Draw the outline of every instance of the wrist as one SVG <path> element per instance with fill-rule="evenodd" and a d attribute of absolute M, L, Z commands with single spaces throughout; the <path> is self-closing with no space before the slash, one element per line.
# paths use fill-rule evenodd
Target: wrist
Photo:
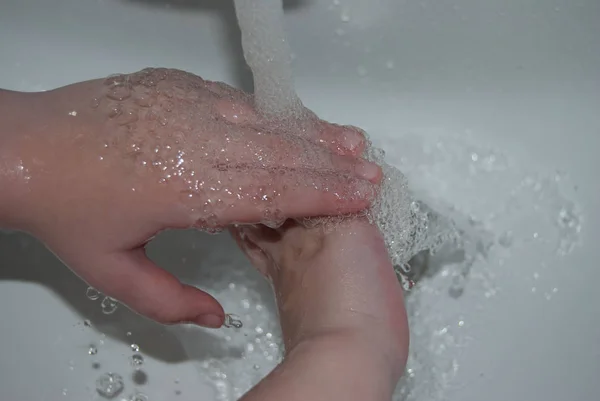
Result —
<path fill-rule="evenodd" d="M 345 385 L 349 376 L 354 378 L 351 393 L 343 399 L 369 400 L 390 400 L 405 367 L 405 362 L 403 358 L 377 343 L 376 339 L 370 337 L 359 331 L 346 330 L 328 333 L 305 339 L 294 347 L 287 355 L 286 359 L 292 360 L 304 359 L 308 361 L 311 369 L 320 369 L 321 373 L 315 372 L 321 377 L 326 377 L 334 383 L 338 381 L 338 385 L 334 385 L 330 399 L 339 399 L 335 396 L 340 391 L 339 387 Z"/>
<path fill-rule="evenodd" d="M 0 227 L 7 228 L 17 228 L 17 224 L 19 211 L 18 206 L 22 197 L 28 177 L 28 172 L 18 145 L 19 139 L 28 135 L 29 126 L 34 119 L 25 117 L 27 105 L 31 98 L 32 94 L 0 90 L 0 126 Z"/>
<path fill-rule="evenodd" d="M 0 90 L 0 146 L 0 227 L 19 230 L 27 230 L 28 226 L 26 222 L 32 211 L 35 196 L 33 189 L 33 178 L 46 168 L 40 149 L 48 146 L 40 143 L 39 139 L 43 134 L 54 131 L 51 106 L 49 109 L 47 99 L 49 92 L 29 93 Z"/>
<path fill-rule="evenodd" d="M 351 221 L 348 227 L 341 227 L 338 231 L 326 235 L 322 245 L 314 248 L 318 250 L 307 260 L 284 259 L 280 261 L 281 268 L 274 279 L 286 349 L 293 349 L 296 345 L 312 339 L 330 336 L 341 336 L 370 349 L 373 354 L 379 354 L 388 359 L 392 366 L 401 373 L 406 363 L 409 337 L 406 312 L 404 307 L 403 294 L 390 261 L 382 238 L 377 228 L 364 221 Z"/>

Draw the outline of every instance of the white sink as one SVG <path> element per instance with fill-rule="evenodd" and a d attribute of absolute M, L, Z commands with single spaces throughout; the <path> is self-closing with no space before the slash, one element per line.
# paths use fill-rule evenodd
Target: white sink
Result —
<path fill-rule="evenodd" d="M 327 120 L 361 126 L 386 148 L 390 161 L 405 170 L 415 190 L 445 212 L 464 217 L 464 224 L 491 241 L 485 260 L 475 261 L 463 289 L 452 289 L 453 267 L 447 263 L 434 276 L 422 278 L 408 298 L 412 328 L 412 378 L 399 384 L 397 398 L 422 401 L 597 400 L 600 393 L 600 306 L 597 240 L 600 236 L 600 179 L 600 23 L 600 3 L 596 0 L 456 0 L 451 2 L 395 0 L 288 1 L 286 24 L 294 51 L 297 89 L 305 104 Z M 17 234 L 0 234 L 0 312 L 4 322 L 0 330 L 0 400 L 96 400 L 95 380 L 106 371 L 120 373 L 125 381 L 124 397 L 139 389 L 152 400 L 214 400 L 221 394 L 233 399 L 268 371 L 277 360 L 277 324 L 268 285 L 250 267 L 228 237 L 186 231 L 163 234 L 149 247 L 152 258 L 187 281 L 207 289 L 245 324 L 241 330 L 206 331 L 189 327 L 169 328 L 154 324 L 121 307 L 112 315 L 103 314 L 99 302 L 86 299 L 86 286 L 32 238 Z M 226 0 L 123 0 L 3 0 L 0 11 L 0 87 L 26 91 L 45 90 L 77 81 L 154 66 L 178 68 L 247 88 L 252 77 L 243 63 L 232 3 Z M 130 343 L 138 344 L 145 361 L 137 374 L 129 363 Z M 88 355 L 92 344 L 98 353 Z"/>

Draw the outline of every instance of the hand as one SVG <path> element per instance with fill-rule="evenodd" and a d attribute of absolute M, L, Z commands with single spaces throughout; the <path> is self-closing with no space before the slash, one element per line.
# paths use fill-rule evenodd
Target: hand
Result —
<path fill-rule="evenodd" d="M 217 301 L 202 291 L 183 284 L 147 259 L 143 246 L 162 229 L 195 227 L 214 232 L 231 223 L 253 223 L 305 216 L 354 212 L 368 206 L 382 173 L 378 167 L 354 156 L 361 153 L 366 141 L 360 130 L 328 124 L 307 113 L 309 124 L 303 126 L 300 133 L 277 122 L 266 122 L 254 113 L 250 97 L 226 85 L 205 81 L 194 75 L 175 70 L 149 69 L 133 74 L 75 84 L 46 93 L 14 95 L 15 115 L 5 116 L 19 134 L 5 138 L 4 164 L 18 166 L 19 185 L 13 186 L 11 224 L 35 235 L 90 285 L 128 305 L 133 310 L 163 323 L 191 322 L 210 327 L 220 327 L 225 315 Z"/>
<path fill-rule="evenodd" d="M 408 325 L 400 286 L 388 256 L 383 239 L 377 228 L 364 219 L 345 221 L 335 228 L 306 228 L 291 221 L 275 230 L 262 226 L 236 228 L 231 230 L 233 236 L 255 266 L 272 281 L 276 293 L 287 355 L 282 364 L 244 398 L 245 401 L 286 399 L 292 400 L 389 400 L 405 365 L 408 352 Z"/>

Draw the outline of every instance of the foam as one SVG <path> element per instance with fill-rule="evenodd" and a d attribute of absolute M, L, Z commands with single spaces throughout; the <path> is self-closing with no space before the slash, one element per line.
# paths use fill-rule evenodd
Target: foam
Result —
<path fill-rule="evenodd" d="M 242 34 L 242 43 L 246 60 L 253 73 L 255 90 L 254 99 L 257 109 L 268 118 L 280 123 L 283 121 L 301 128 L 302 124 L 296 125 L 298 120 L 307 120 L 310 115 L 305 110 L 294 89 L 291 64 L 291 51 L 285 36 L 283 26 L 283 9 L 281 0 L 235 0 L 236 11 Z M 456 233 L 451 224 L 442 221 L 433 211 L 414 199 L 409 192 L 406 179 L 400 171 L 385 163 L 383 150 L 369 145 L 364 156 L 369 160 L 377 163 L 383 167 L 384 178 L 379 196 L 368 213 L 368 217 L 379 227 L 385 239 L 390 256 L 406 289 L 412 285 L 405 275 L 409 260 L 419 252 L 428 249 L 434 250 L 447 240 L 456 237 Z M 331 223 L 338 219 L 310 219 L 305 222 L 309 224 Z M 302 128 L 298 130 L 298 134 L 302 136 Z"/>
<path fill-rule="evenodd" d="M 282 119 L 302 117 L 304 111 L 304 107 L 295 92 L 291 64 L 291 50 L 286 38 L 283 25 L 283 6 L 281 0 L 234 0 L 235 8 L 242 35 L 242 43 L 246 61 L 253 71 L 255 100 L 257 109 L 266 116 Z"/>

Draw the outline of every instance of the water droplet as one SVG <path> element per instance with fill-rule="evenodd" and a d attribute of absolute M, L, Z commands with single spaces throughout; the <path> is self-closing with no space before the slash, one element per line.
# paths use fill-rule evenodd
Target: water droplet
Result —
<path fill-rule="evenodd" d="M 341 21 L 344 22 L 348 22 L 350 21 L 350 17 L 347 10 L 344 10 L 340 16 Z"/>
<path fill-rule="evenodd" d="M 132 110 L 121 110 L 123 111 L 119 114 L 115 120 L 117 124 L 122 126 L 131 124 L 137 121 L 138 119 L 138 114 L 136 111 Z"/>
<path fill-rule="evenodd" d="M 129 86 L 125 84 L 118 83 L 110 87 L 106 96 L 110 99 L 114 100 L 119 101 L 125 100 L 131 96 L 131 90 Z"/>
<path fill-rule="evenodd" d="M 132 343 L 130 346 L 131 350 L 135 352 L 139 352 L 140 347 L 139 346 L 138 344 Z"/>
<path fill-rule="evenodd" d="M 259 370 L 260 369 L 260 365 L 256 364 L 254 366 L 253 364 L 253 368 L 256 370 Z"/>
<path fill-rule="evenodd" d="M 96 346 L 92 345 L 91 345 L 88 350 L 88 354 L 91 355 L 96 355 L 98 351 Z"/>
<path fill-rule="evenodd" d="M 102 311 L 105 314 L 110 314 L 114 313 L 117 308 L 118 304 L 116 300 L 110 297 L 105 297 L 101 303 Z"/>
<path fill-rule="evenodd" d="M 101 295 L 101 293 L 97 290 L 91 286 L 87 288 L 86 293 L 87 298 L 91 300 L 97 300 Z"/>
<path fill-rule="evenodd" d="M 132 335 L 132 334 L 129 330 L 126 334 L 128 337 Z"/>
<path fill-rule="evenodd" d="M 388 60 L 385 65 L 386 65 L 386 68 L 392 70 L 390 69 L 394 69 L 395 65 L 394 61 L 392 60 Z"/>
<path fill-rule="evenodd" d="M 91 327 L 91 323 L 90 320 L 86 319 L 85 321 L 84 319 L 84 326 L 89 327 Z"/>
<path fill-rule="evenodd" d="M 238 328 L 238 329 L 243 327 L 243 324 L 241 320 L 237 315 L 233 314 L 226 314 L 225 316 L 224 327 L 231 328 Z"/>
<path fill-rule="evenodd" d="M 363 77 L 367 76 L 368 73 L 367 68 L 361 65 L 357 67 L 357 72 L 359 76 Z"/>
<path fill-rule="evenodd" d="M 140 385 L 145 385 L 148 381 L 148 375 L 143 371 L 139 369 L 136 369 L 132 375 L 132 380 L 135 384 Z"/>
<path fill-rule="evenodd" d="M 99 394 L 104 397 L 109 399 L 113 398 L 117 395 L 123 390 L 124 386 L 124 382 L 122 377 L 118 374 L 109 372 L 102 375 L 96 380 L 96 389 Z"/>
<path fill-rule="evenodd" d="M 143 356 L 139 354 L 135 354 L 130 357 L 130 365 L 136 369 L 140 369 L 144 362 Z"/>
<path fill-rule="evenodd" d="M 127 399 L 127 401 L 148 401 L 149 399 L 149 397 L 145 394 L 140 392 L 136 392 L 136 393 L 130 395 Z"/>

